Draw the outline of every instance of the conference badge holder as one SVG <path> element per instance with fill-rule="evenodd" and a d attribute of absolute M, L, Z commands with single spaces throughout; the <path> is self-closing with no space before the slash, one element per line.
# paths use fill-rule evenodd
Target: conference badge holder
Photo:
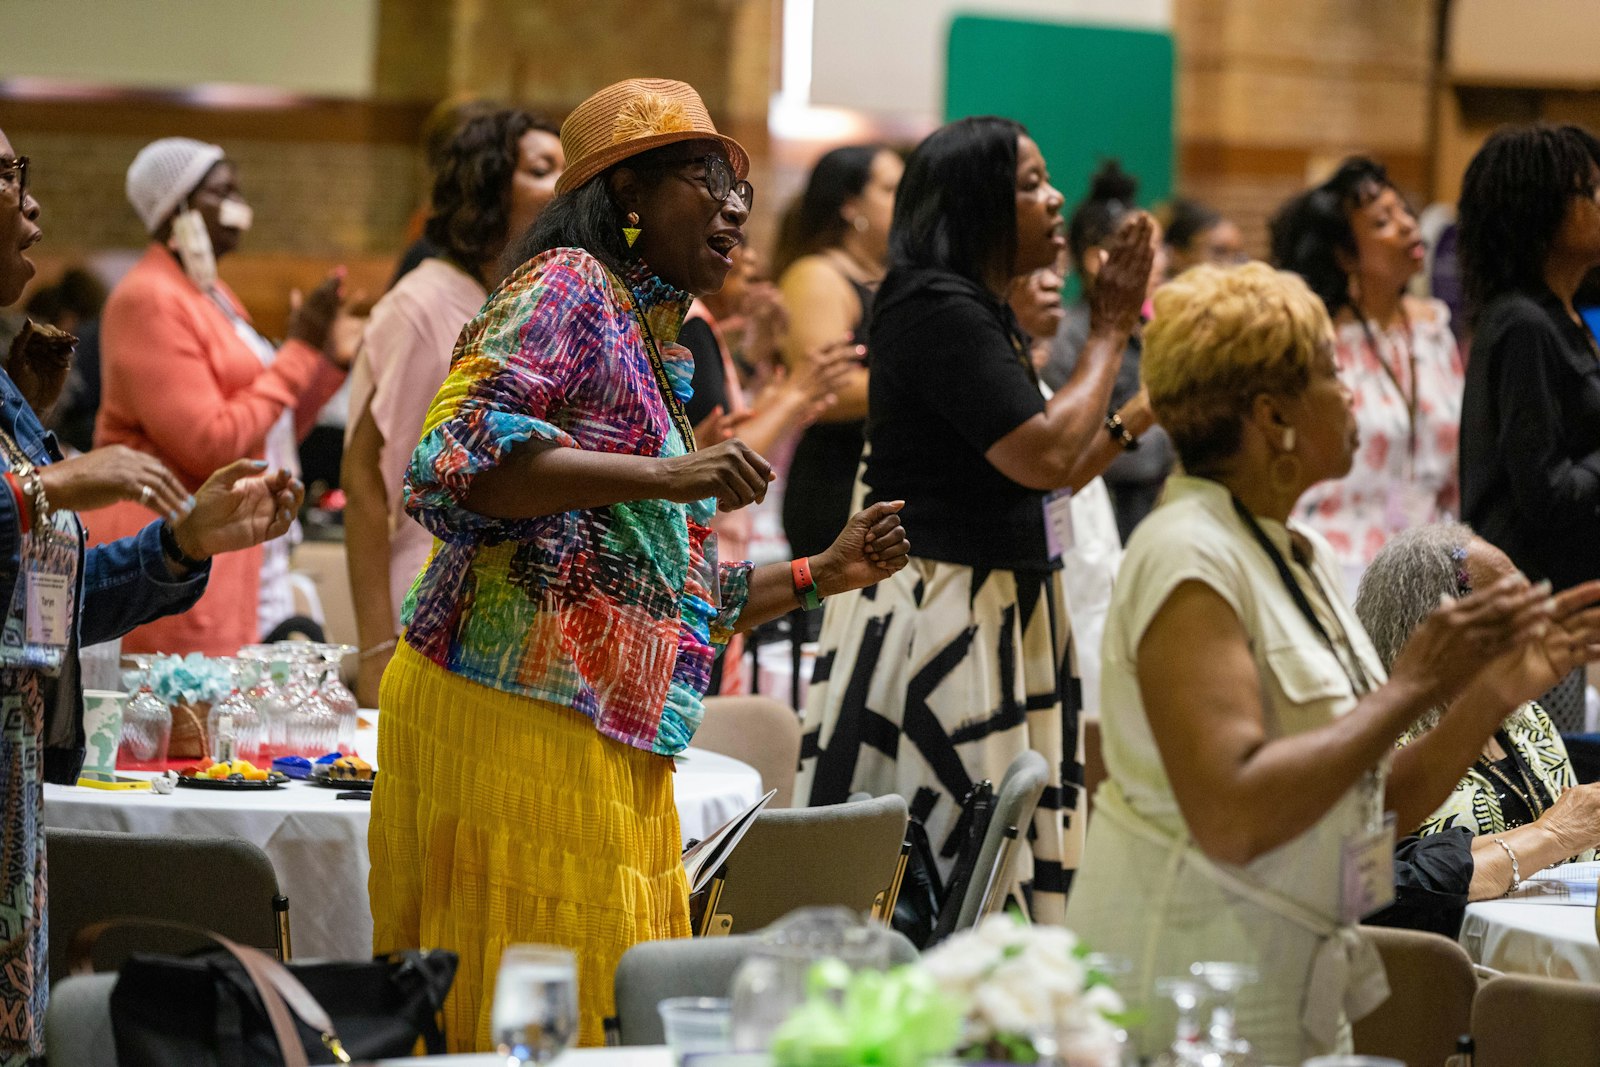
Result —
<path fill-rule="evenodd" d="M 1059 489 L 1045 495 L 1043 504 L 1045 531 L 1048 555 L 1052 559 L 1060 559 L 1076 545 L 1071 506 L 1071 489 Z"/>
<path fill-rule="evenodd" d="M 38 671 L 52 677 L 58 675 L 72 634 L 73 606 L 80 548 L 75 534 L 60 524 L 75 524 L 76 519 L 69 513 L 55 515 L 55 520 L 24 534 L 19 573 L 0 637 L 0 666 Z"/>
<path fill-rule="evenodd" d="M 1339 922 L 1344 925 L 1356 924 L 1366 917 L 1391 905 L 1395 899 L 1393 861 L 1396 821 L 1394 812 L 1385 812 L 1378 828 L 1346 837 L 1342 843 L 1340 872 L 1341 884 Z"/>

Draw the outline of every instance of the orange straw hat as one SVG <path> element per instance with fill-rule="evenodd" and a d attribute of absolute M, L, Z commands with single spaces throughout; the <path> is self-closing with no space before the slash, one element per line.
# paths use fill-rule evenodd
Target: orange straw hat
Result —
<path fill-rule="evenodd" d="M 615 164 L 656 147 L 689 140 L 715 140 L 724 145 L 737 179 L 746 178 L 749 166 L 748 152 L 736 141 L 718 133 L 697 91 L 681 81 L 650 78 L 621 81 L 598 91 L 575 108 L 562 124 L 560 138 L 567 163 L 556 185 L 557 195 L 574 190 Z"/>

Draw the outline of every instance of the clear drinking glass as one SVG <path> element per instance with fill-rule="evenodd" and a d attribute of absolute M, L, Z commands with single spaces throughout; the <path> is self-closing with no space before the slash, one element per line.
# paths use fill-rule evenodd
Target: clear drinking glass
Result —
<path fill-rule="evenodd" d="M 1206 988 L 1200 980 L 1191 977 L 1158 979 L 1155 986 L 1156 992 L 1171 999 L 1177 1008 L 1176 1030 L 1172 1044 L 1152 1060 L 1154 1067 L 1216 1067 L 1217 1061 L 1211 1058 L 1213 1053 L 1206 1041 L 1199 1020 L 1199 1010 Z"/>
<path fill-rule="evenodd" d="M 1097 972 L 1101 979 L 1123 998 L 1124 1004 L 1128 1003 L 1133 991 L 1130 985 L 1132 965 L 1126 958 L 1105 953 L 1093 952 L 1086 957 L 1085 962 L 1092 972 Z M 1140 1063 L 1132 1036 L 1126 1028 L 1117 1025 L 1114 1035 L 1118 1050 L 1118 1067 L 1139 1067 Z"/>
<path fill-rule="evenodd" d="M 338 719 L 336 750 L 345 755 L 354 754 L 359 702 L 353 693 L 344 684 L 340 675 L 340 668 L 344 657 L 358 651 L 354 646 L 338 644 L 318 644 L 313 646 L 324 661 L 320 687 L 322 700 Z"/>
<path fill-rule="evenodd" d="M 1210 991 L 1212 1006 L 1206 1041 L 1214 1052 L 1216 1067 L 1261 1067 L 1262 1062 L 1249 1042 L 1238 1034 L 1236 1024 L 1235 1001 L 1240 990 L 1257 982 L 1259 977 L 1257 969 L 1247 964 L 1215 961 L 1193 963 L 1189 969 Z"/>
<path fill-rule="evenodd" d="M 154 694 L 150 684 L 150 672 L 154 659 L 148 655 L 131 655 L 124 657 L 131 662 L 138 679 L 136 689 L 124 708 L 119 751 L 117 757 L 118 770 L 164 770 L 168 759 L 172 723 L 170 707 Z"/>
<path fill-rule="evenodd" d="M 657 1009 L 662 1021 L 664 1038 L 675 1064 L 682 1065 L 687 1058 L 713 1053 L 729 1052 L 731 1048 L 731 1024 L 730 1001 L 726 998 L 685 996 L 665 999 L 658 1004 Z"/>
<path fill-rule="evenodd" d="M 749 955 L 734 974 L 730 991 L 733 1049 L 742 1052 L 763 1052 L 770 1048 L 773 1035 L 808 994 L 808 979 L 814 964 L 823 959 L 836 959 L 855 970 L 884 970 L 888 964 L 888 942 L 884 926 L 865 922 L 860 915 L 842 907 L 809 907 L 796 910 L 762 930 Z"/>
<path fill-rule="evenodd" d="M 495 986 L 490 1027 L 499 1052 L 508 1065 L 547 1064 L 567 1048 L 576 1035 L 578 1024 L 577 987 L 575 956 L 569 949 L 554 945 L 522 944 L 508 946 L 502 955 Z"/>
<path fill-rule="evenodd" d="M 287 672 L 287 661 L 281 658 L 276 647 L 268 645 L 250 645 L 240 649 L 240 657 L 253 663 L 256 677 L 244 694 L 256 709 L 262 721 L 262 737 L 261 758 L 266 762 L 294 752 L 289 739 L 291 707 L 284 688 L 278 682 Z"/>
<path fill-rule="evenodd" d="M 232 675 L 233 685 L 229 695 L 211 706 L 207 719 L 211 758 L 218 762 L 235 759 L 258 761 L 261 755 L 262 725 L 261 718 L 256 709 L 244 695 L 243 690 L 248 684 L 245 678 L 246 663 L 238 658 L 221 658 L 218 662 L 223 663 Z"/>

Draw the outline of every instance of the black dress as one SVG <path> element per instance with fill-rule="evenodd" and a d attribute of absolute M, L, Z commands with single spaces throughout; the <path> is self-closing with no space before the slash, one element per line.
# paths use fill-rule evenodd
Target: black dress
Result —
<path fill-rule="evenodd" d="M 1501 548 L 1530 579 L 1550 579 L 1557 590 L 1600 576 L 1600 363 L 1593 340 L 1548 289 L 1501 295 L 1488 304 L 1479 318 L 1467 368 L 1460 431 L 1460 469 L 1463 517 L 1482 537 Z"/>
<path fill-rule="evenodd" d="M 795 557 L 819 554 L 830 546 L 849 517 L 852 493 L 864 442 L 865 419 L 833 422 L 818 422 L 808 427 L 797 444 L 785 484 L 782 517 L 786 538 Z M 858 345 L 864 343 L 875 289 L 847 278 L 861 306 L 861 317 L 851 340 Z"/>
<path fill-rule="evenodd" d="M 1499 547 L 1530 579 L 1549 579 L 1558 591 L 1600 576 L 1600 355 L 1587 329 L 1572 319 L 1556 294 L 1543 287 L 1504 294 L 1487 303 L 1479 319 L 1467 366 L 1460 431 L 1460 473 L 1463 518 L 1484 538 Z M 1563 734 L 1583 729 L 1583 672 L 1576 671 L 1540 700 Z"/>

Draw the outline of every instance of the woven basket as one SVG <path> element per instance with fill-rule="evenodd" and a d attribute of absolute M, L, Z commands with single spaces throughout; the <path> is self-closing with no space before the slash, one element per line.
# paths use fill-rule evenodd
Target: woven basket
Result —
<path fill-rule="evenodd" d="M 169 748 L 169 760 L 198 759 L 208 756 L 211 748 L 207 728 L 207 720 L 211 704 L 205 700 L 191 704 L 182 701 L 171 705 L 172 730 Z"/>

